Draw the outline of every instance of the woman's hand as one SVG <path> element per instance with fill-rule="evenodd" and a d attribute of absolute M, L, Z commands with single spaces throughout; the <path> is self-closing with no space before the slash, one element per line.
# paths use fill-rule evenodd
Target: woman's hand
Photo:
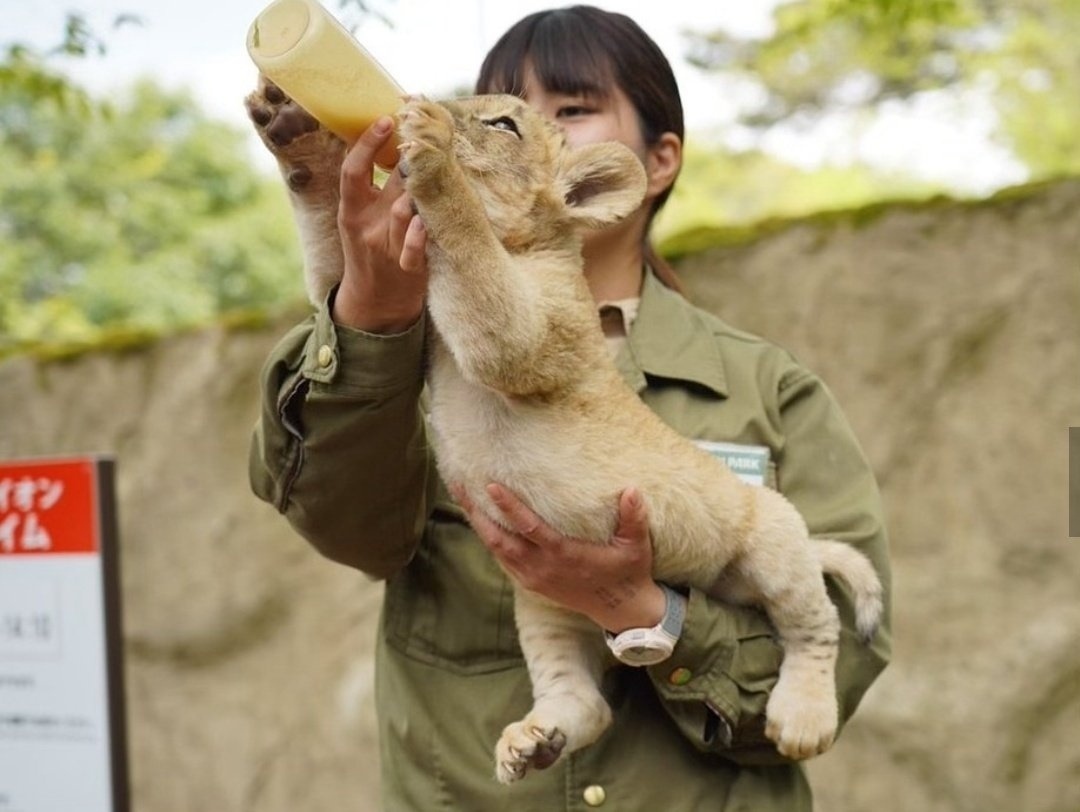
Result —
<path fill-rule="evenodd" d="M 391 118 L 383 117 L 372 124 L 349 149 L 342 166 L 338 226 L 342 241 L 345 265 L 343 278 L 334 302 L 333 319 L 339 324 L 375 333 L 399 333 L 409 328 L 422 314 L 427 285 L 426 236 L 422 221 L 414 212 L 400 172 L 395 169 L 381 190 L 373 183 L 374 156 L 390 137 L 394 124 Z"/>
<path fill-rule="evenodd" d="M 636 489 L 628 488 L 620 495 L 618 526 L 613 537 L 605 543 L 561 536 L 506 488 L 493 483 L 487 487 L 488 494 L 500 511 L 509 530 L 493 521 L 473 504 L 461 489 L 454 489 L 454 496 L 466 512 L 477 534 L 507 572 L 525 588 L 590 618 L 604 629 L 616 633 L 632 628 L 655 626 L 662 619 L 665 609 L 665 594 L 652 578 L 652 549 L 645 504 Z"/>

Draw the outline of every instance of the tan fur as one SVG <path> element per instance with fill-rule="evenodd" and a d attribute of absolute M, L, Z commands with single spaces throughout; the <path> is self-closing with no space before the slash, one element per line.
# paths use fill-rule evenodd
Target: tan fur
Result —
<path fill-rule="evenodd" d="M 845 544 L 811 542 L 801 516 L 778 492 L 744 484 L 721 463 L 663 424 L 621 380 L 608 354 L 582 270 L 580 230 L 615 222 L 638 207 L 646 184 L 641 164 L 628 148 L 613 143 L 569 149 L 559 130 L 514 96 L 491 96 L 441 103 L 414 100 L 401 111 L 399 128 L 408 187 L 429 234 L 429 311 L 436 330 L 429 376 L 433 438 L 443 479 L 463 487 L 475 504 L 497 520 L 501 517 L 484 488 L 495 481 L 511 489 L 562 534 L 604 543 L 615 529 L 619 494 L 629 483 L 638 486 L 648 506 L 657 580 L 699 588 L 720 599 L 761 605 L 768 613 L 786 650 L 782 670 L 767 707 L 767 733 L 787 757 L 806 758 L 828 749 L 838 725 L 834 672 L 840 625 L 822 578 L 823 568 L 847 579 L 856 595 L 861 633 L 871 635 L 881 612 L 881 586 L 866 558 Z M 506 784 L 594 741 L 610 723 L 610 711 L 597 688 L 606 657 L 600 630 L 585 619 L 518 587 L 515 609 L 521 644 L 533 683 L 535 703 L 527 717 L 508 726 L 496 746 L 496 776 Z M 314 216 L 311 209 L 336 207 L 336 199 L 293 192 L 308 265 L 326 261 L 320 243 L 338 240 L 333 218 Z M 317 301 L 333 276 L 320 266 L 320 277 L 308 282 Z M 272 146 L 287 173 L 293 165 L 288 147 Z M 316 174 L 334 175 L 339 158 L 329 158 Z"/>

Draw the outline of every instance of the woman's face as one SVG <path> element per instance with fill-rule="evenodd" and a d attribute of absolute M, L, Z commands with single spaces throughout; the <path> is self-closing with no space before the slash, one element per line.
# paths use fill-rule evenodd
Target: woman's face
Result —
<path fill-rule="evenodd" d="M 638 156 L 646 170 L 648 181 L 643 207 L 648 209 L 655 198 L 666 191 L 674 181 L 681 163 L 681 140 L 672 133 L 664 133 L 655 144 L 646 145 L 637 111 L 624 91 L 615 84 L 606 97 L 579 94 L 575 95 L 548 91 L 537 76 L 531 64 L 527 62 L 524 68 L 524 88 L 523 99 L 563 129 L 571 146 L 577 146 L 608 141 L 617 141 L 628 147 Z"/>
<path fill-rule="evenodd" d="M 524 100 L 562 128 L 571 146 L 579 146 L 607 141 L 618 141 L 630 148 L 644 161 L 647 151 L 642 135 L 636 111 L 626 94 L 617 86 L 605 97 L 560 94 L 547 91 L 537 77 L 531 65 L 526 65 Z"/>

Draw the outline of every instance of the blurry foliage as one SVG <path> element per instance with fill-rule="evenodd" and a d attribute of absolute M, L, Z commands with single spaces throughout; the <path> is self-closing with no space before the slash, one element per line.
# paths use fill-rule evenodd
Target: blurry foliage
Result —
<path fill-rule="evenodd" d="M 240 307 L 264 307 L 301 294 L 298 252 L 284 194 L 277 180 L 260 176 L 249 162 L 243 134 L 205 117 L 190 97 L 141 82 L 105 112 L 76 90 L 51 91 L 67 81 L 54 76 L 55 82 L 10 83 L 0 86 L 0 161 L 5 168 L 0 187 L 0 351 L 33 341 L 91 341 L 103 328 L 158 329 L 199 322 Z M 41 63 L 29 67 L 50 79 Z"/>
<path fill-rule="evenodd" d="M 7 170 L 0 182 L 0 354 L 25 344 L 94 341 L 106 330 L 135 334 L 201 323 L 238 310 L 266 309 L 302 298 L 299 250 L 282 183 L 257 172 L 246 152 L 246 134 L 209 119 L 187 94 L 166 91 L 148 82 L 136 84 L 121 98 L 105 103 L 50 67 L 53 55 L 93 58 L 107 49 L 107 41 L 72 12 L 54 49 L 36 50 L 18 42 L 0 46 L 0 159 Z M 692 61 L 758 85 L 761 101 L 744 119 L 757 129 L 823 116 L 838 109 L 872 110 L 882 103 L 944 88 L 973 89 L 991 96 L 1000 115 L 1002 137 L 1036 174 L 1080 171 L 1080 53 L 1071 46 L 1080 34 L 1080 0 L 789 0 L 775 9 L 776 31 L 766 39 L 738 39 L 722 32 L 695 36 Z M 763 153 L 702 146 L 690 140 L 680 181 L 655 227 L 661 244 L 673 235 L 705 227 L 860 206 L 887 198 L 926 196 L 939 189 L 911 179 L 877 173 L 863 166 L 800 170 Z M 386 18 L 375 1 L 337 0 L 342 12 Z M 139 22 L 126 14 L 115 25 Z"/>
<path fill-rule="evenodd" d="M 78 12 L 67 12 L 60 41 L 55 46 L 45 49 L 34 48 L 22 42 L 8 42 L 3 45 L 3 55 L 0 59 L 0 95 L 17 95 L 23 98 L 49 102 L 86 114 L 94 105 L 84 90 L 62 75 L 49 69 L 47 65 L 49 58 L 54 56 L 81 57 L 105 54 L 107 47 L 106 40 L 91 28 L 84 15 Z M 141 18 L 131 14 L 120 14 L 113 20 L 112 29 L 141 24 Z M 107 109 L 103 105 L 97 104 L 98 109 Z"/>
<path fill-rule="evenodd" d="M 837 110 L 872 109 L 886 102 L 944 88 L 986 95 L 999 115 L 999 134 L 1003 143 L 1037 176 L 1080 172 L 1080 49 L 1080 3 L 1076 0 L 788 0 L 774 9 L 774 30 L 768 38 L 740 38 L 722 31 L 692 35 L 691 61 L 708 69 L 741 76 L 761 90 L 760 102 L 744 114 L 744 123 L 761 129 L 799 119 L 811 120 Z"/>
<path fill-rule="evenodd" d="M 653 234 L 661 247 L 679 233 L 719 224 L 745 224 L 772 218 L 800 217 L 824 210 L 851 209 L 886 199 L 923 199 L 941 191 L 938 186 L 909 177 L 877 172 L 864 166 L 827 167 L 811 170 L 801 170 L 759 151 L 728 152 L 712 147 L 701 147 L 691 139 L 684 152 L 680 177 L 670 198 L 654 224 Z"/>

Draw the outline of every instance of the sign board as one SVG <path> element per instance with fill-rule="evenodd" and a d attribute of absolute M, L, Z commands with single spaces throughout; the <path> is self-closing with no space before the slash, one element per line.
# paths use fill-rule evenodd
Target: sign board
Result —
<path fill-rule="evenodd" d="M 129 812 L 122 674 L 118 562 L 113 461 L 104 457 L 0 462 L 0 812 Z"/>

